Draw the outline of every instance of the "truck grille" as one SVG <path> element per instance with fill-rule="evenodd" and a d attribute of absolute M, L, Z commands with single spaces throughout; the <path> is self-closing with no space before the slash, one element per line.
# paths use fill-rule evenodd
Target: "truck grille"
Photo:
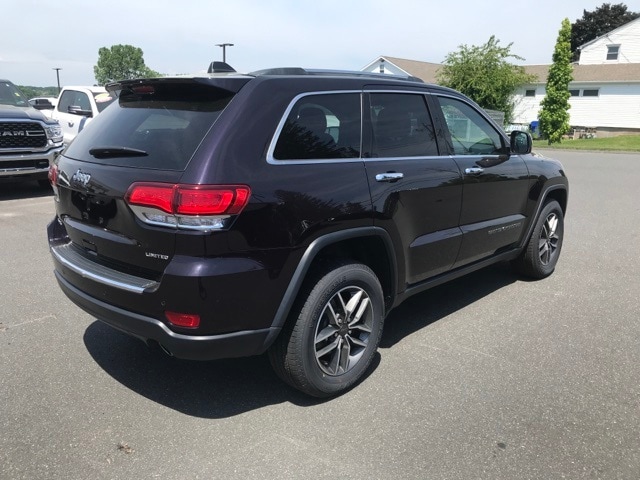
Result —
<path fill-rule="evenodd" d="M 0 122 L 0 149 L 16 149 L 41 148 L 47 146 L 47 138 L 44 129 L 39 123 L 33 122 Z"/>

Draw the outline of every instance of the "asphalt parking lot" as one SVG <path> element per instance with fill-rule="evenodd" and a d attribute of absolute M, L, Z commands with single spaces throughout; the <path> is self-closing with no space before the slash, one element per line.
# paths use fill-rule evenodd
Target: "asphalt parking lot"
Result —
<path fill-rule="evenodd" d="M 512 274 L 506 265 L 495 266 L 410 299 L 389 316 L 374 369 L 361 385 L 339 398 L 322 402 L 307 398 L 278 381 L 264 357 L 201 363 L 176 361 L 148 351 L 143 344 L 106 327 L 71 304 L 55 284 L 44 231 L 54 212 L 52 196 L 33 185 L 0 185 L 0 479 L 233 479 L 237 478 L 320 479 L 640 479 L 640 180 L 640 155 L 557 152 L 547 153 L 562 160 L 571 182 L 563 252 L 556 272 L 546 280 L 531 283 Z"/>

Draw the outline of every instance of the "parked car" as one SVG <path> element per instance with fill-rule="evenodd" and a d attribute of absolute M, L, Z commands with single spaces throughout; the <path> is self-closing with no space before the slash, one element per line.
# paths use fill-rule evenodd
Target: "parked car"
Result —
<path fill-rule="evenodd" d="M 29 99 L 29 104 L 38 110 L 52 110 L 57 104 L 57 97 L 37 97 Z"/>
<path fill-rule="evenodd" d="M 458 92 L 405 77 L 350 72 L 310 71 L 295 68 L 268 70 L 245 75 L 232 73 L 187 77 L 120 81 L 106 87 L 118 101 L 88 125 L 51 168 L 57 214 L 47 229 L 57 280 L 65 295 L 91 315 L 178 358 L 202 360 L 267 353 L 278 376 L 297 389 L 318 397 L 339 394 L 360 381 L 374 358 L 387 314 L 409 296 L 496 262 L 511 261 L 517 270 L 532 278 L 541 279 L 553 273 L 561 251 L 568 194 L 568 180 L 560 162 L 531 154 L 531 135 L 514 131 L 509 138 L 476 104 Z"/>
<path fill-rule="evenodd" d="M 26 98 L 14 84 L 8 80 L 0 80 L 0 180 L 31 179 L 38 181 L 42 185 L 48 187 L 49 183 L 47 179 L 49 168 L 54 159 L 62 150 L 62 133 L 58 123 L 46 117 L 39 111 L 33 108 Z"/>
<path fill-rule="evenodd" d="M 67 145 L 71 143 L 76 136 L 91 120 L 115 100 L 115 97 L 108 93 L 104 87 L 92 86 L 71 86 L 62 88 L 54 109 L 48 112 L 51 118 L 59 122 L 63 130 L 64 144 Z"/>

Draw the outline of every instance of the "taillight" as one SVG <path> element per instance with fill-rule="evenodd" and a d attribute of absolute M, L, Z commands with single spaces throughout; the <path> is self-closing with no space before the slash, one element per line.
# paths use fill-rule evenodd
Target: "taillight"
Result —
<path fill-rule="evenodd" d="M 200 316 L 196 314 L 190 314 L 174 312 L 169 311 L 165 311 L 165 316 L 169 322 L 173 325 L 185 328 L 197 328 L 200 323 Z"/>
<path fill-rule="evenodd" d="M 58 167 L 56 164 L 51 164 L 49 168 L 48 174 L 48 178 L 51 184 L 54 186 L 57 184 L 58 174 L 59 174 Z"/>
<path fill-rule="evenodd" d="M 150 183 L 133 183 L 124 198 L 140 219 L 150 224 L 200 230 L 223 229 L 228 227 L 230 217 L 239 214 L 249 201 L 251 191 L 248 186 L 240 185 L 193 185 Z"/>

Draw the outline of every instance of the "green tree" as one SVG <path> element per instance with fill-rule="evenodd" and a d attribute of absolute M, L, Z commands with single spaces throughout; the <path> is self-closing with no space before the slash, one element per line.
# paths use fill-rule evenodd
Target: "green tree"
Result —
<path fill-rule="evenodd" d="M 512 42 L 505 47 L 500 45 L 500 41 L 492 35 L 486 44 L 479 46 L 460 45 L 458 51 L 450 53 L 446 56 L 443 66 L 439 71 L 437 77 L 440 84 L 460 91 L 471 98 L 483 108 L 501 111 L 505 113 L 505 122 L 509 123 L 513 115 L 513 93 L 518 87 L 534 81 L 535 77 L 526 73 L 523 67 L 510 63 L 508 59 L 525 60 L 521 57 L 511 53 Z"/>
<path fill-rule="evenodd" d="M 573 54 L 573 60 L 578 61 L 580 53 L 578 48 L 583 45 L 639 17 L 640 13 L 628 11 L 627 6 L 622 3 L 613 5 L 606 3 L 592 11 L 583 10 L 583 16 L 572 24 L 571 41 L 571 50 Z"/>
<path fill-rule="evenodd" d="M 44 96 L 53 97 L 58 97 L 58 90 L 56 86 L 46 87 L 22 86 L 18 86 L 19 90 L 29 99 L 35 97 L 40 97 Z"/>
<path fill-rule="evenodd" d="M 114 45 L 109 48 L 105 47 L 100 48 L 98 61 L 94 68 L 94 73 L 96 80 L 99 85 L 104 85 L 110 82 L 125 79 L 157 77 L 162 75 L 146 66 L 143 57 L 143 51 L 139 48 L 129 45 Z"/>
<path fill-rule="evenodd" d="M 553 55 L 553 63 L 550 67 L 546 87 L 546 94 L 541 103 L 542 108 L 539 114 L 539 124 L 541 132 L 547 139 L 549 144 L 556 143 L 561 143 L 562 136 L 570 130 L 569 120 L 570 116 L 568 111 L 570 107 L 569 100 L 570 96 L 569 85 L 573 78 L 573 68 L 571 62 L 571 24 L 566 17 L 562 23 L 558 36 Z"/>

